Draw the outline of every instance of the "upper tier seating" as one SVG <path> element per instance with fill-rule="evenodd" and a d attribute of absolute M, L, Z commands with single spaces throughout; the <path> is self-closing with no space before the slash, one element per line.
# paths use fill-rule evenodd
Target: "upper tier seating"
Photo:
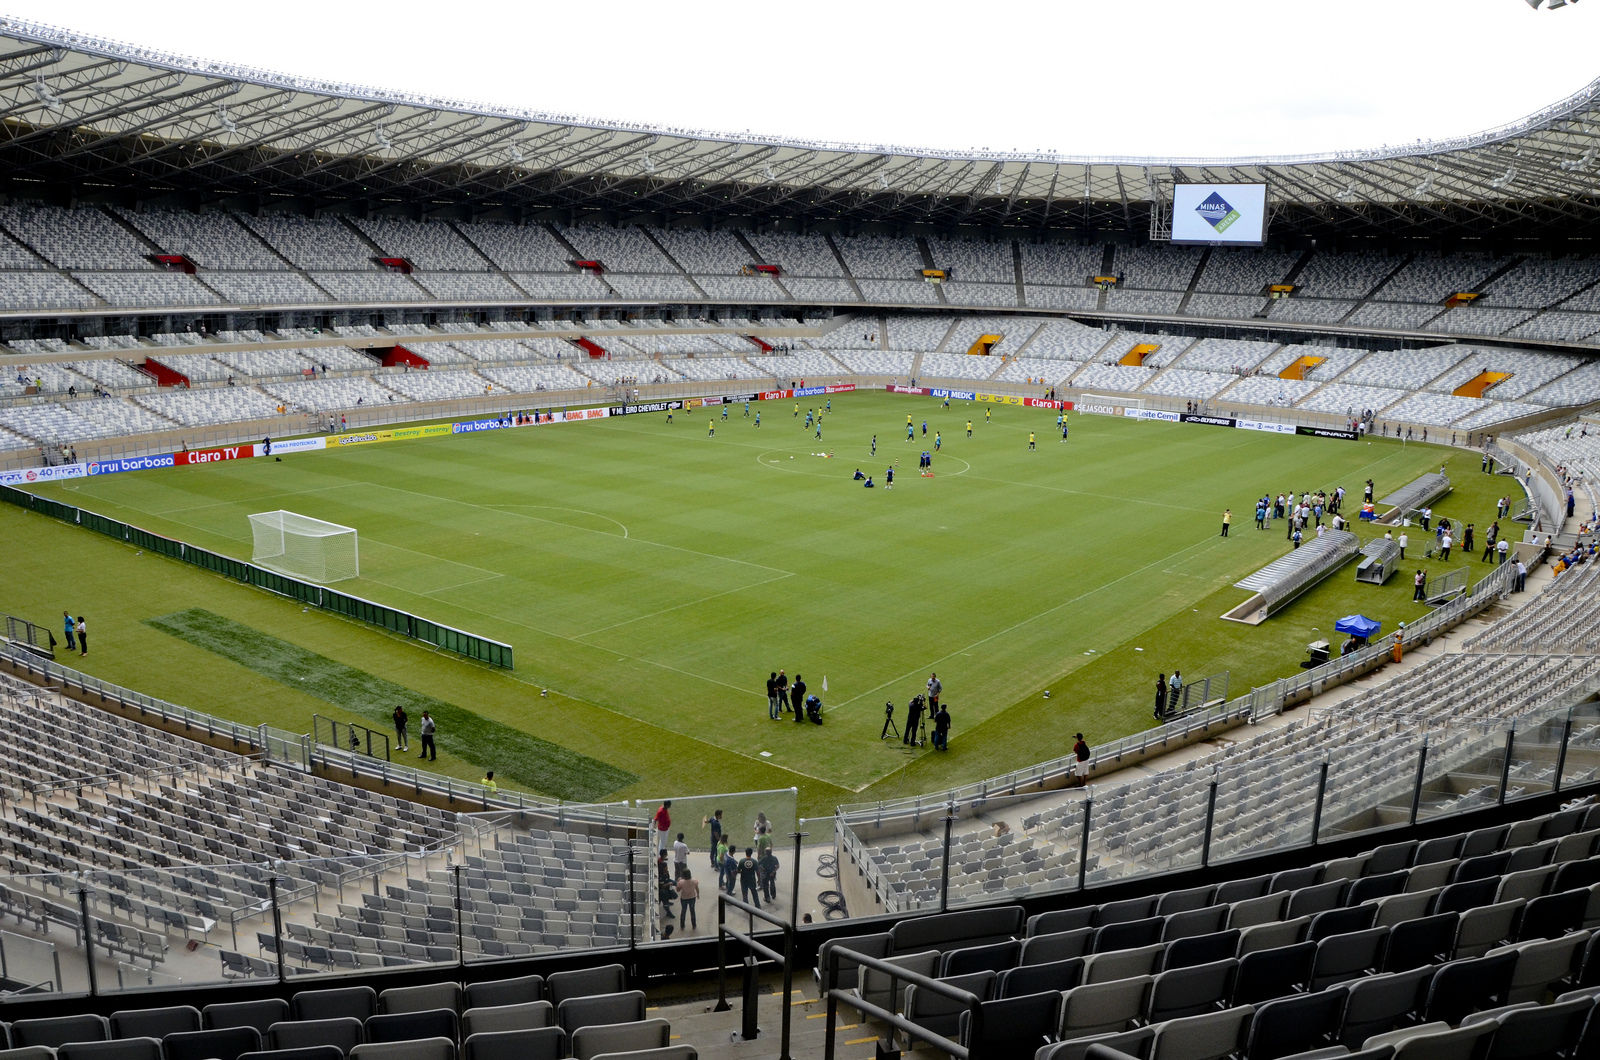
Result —
<path fill-rule="evenodd" d="M 283 214 L 260 214 L 242 217 L 242 222 L 297 267 L 308 269 L 341 270 L 371 269 L 376 252 L 342 221 L 334 218 L 313 218 Z"/>
<path fill-rule="evenodd" d="M 491 264 L 448 223 L 439 221 L 408 221 L 379 217 L 352 219 L 372 243 L 382 250 L 384 256 L 406 258 L 419 270 L 450 270 L 480 272 L 489 268 Z"/>
<path fill-rule="evenodd" d="M 283 270 L 285 262 L 231 215 L 217 212 L 199 213 L 163 210 L 120 211 L 120 216 L 144 233 L 151 243 L 165 253 L 185 255 L 203 270 L 264 271 Z"/>

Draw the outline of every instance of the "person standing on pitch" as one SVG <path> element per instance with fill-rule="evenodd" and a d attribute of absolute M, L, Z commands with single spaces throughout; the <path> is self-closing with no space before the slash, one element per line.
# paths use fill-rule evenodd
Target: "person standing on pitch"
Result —
<path fill-rule="evenodd" d="M 401 751 L 408 750 L 408 715 L 402 705 L 397 705 L 392 714 L 394 729 L 396 736 L 396 748 Z"/>
<path fill-rule="evenodd" d="M 788 705 L 788 692 L 789 680 L 784 669 L 779 669 L 776 686 L 778 703 L 778 711 L 780 715 Z"/>
<path fill-rule="evenodd" d="M 431 761 L 436 761 L 436 752 L 435 739 L 436 723 L 428 711 L 423 710 L 419 727 L 422 740 L 420 758 L 425 758 Z"/>
<path fill-rule="evenodd" d="M 1036 437 L 1034 432 L 1030 432 L 1029 436 L 1028 447 L 1027 445 L 1028 450 L 1036 450 Z"/>
<path fill-rule="evenodd" d="M 807 686 L 798 672 L 790 688 L 790 703 L 794 716 L 794 720 L 798 723 L 803 723 L 805 717 L 804 710 L 805 695 Z"/>
<path fill-rule="evenodd" d="M 766 691 L 769 709 L 769 719 L 777 720 L 780 714 L 777 697 L 777 672 L 771 672 L 766 683 Z"/>
<path fill-rule="evenodd" d="M 892 466 L 886 469 L 886 483 L 885 488 L 891 490 L 892 490 L 894 478 L 894 470 Z"/>
<path fill-rule="evenodd" d="M 1166 675 L 1158 674 L 1155 689 L 1155 696 L 1154 717 L 1158 720 L 1164 718 L 1168 687 Z"/>
<path fill-rule="evenodd" d="M 937 677 L 936 673 L 931 672 L 926 685 L 930 713 L 937 710 L 942 692 L 942 684 Z"/>
<path fill-rule="evenodd" d="M 947 750 L 949 729 L 951 721 L 949 711 L 945 705 L 941 705 L 933 716 L 934 726 L 933 741 L 935 749 L 942 751 Z"/>
<path fill-rule="evenodd" d="M 1220 537 L 1228 537 L 1231 523 L 1231 509 L 1226 509 L 1222 518 L 1222 523 Z"/>
<path fill-rule="evenodd" d="M 1181 707 L 1183 684 L 1180 671 L 1175 669 L 1169 681 L 1168 700 L 1168 711 L 1175 712 Z"/>
<path fill-rule="evenodd" d="M 913 696 L 908 705 L 905 725 L 902 737 L 902 743 L 906 745 L 914 744 L 916 740 L 916 733 L 921 720 L 924 708 L 924 698 L 919 695 Z"/>

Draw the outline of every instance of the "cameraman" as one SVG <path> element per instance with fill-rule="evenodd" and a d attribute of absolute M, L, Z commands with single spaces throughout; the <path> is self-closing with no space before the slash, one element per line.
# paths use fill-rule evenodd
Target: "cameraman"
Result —
<path fill-rule="evenodd" d="M 902 738 L 903 744 L 910 745 L 916 743 L 916 734 L 924 711 L 925 698 L 919 694 L 912 697 L 908 705 L 906 722 Z"/>
<path fill-rule="evenodd" d="M 948 742 L 948 734 L 951 720 L 947 706 L 941 704 L 933 717 L 934 729 L 932 740 L 935 749 L 942 751 L 947 750 Z"/>

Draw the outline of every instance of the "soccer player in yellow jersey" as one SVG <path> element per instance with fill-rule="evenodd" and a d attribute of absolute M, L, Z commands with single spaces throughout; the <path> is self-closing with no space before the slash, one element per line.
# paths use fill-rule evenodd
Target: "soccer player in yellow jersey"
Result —
<path fill-rule="evenodd" d="M 966 434 L 969 439 L 972 435 L 972 421 L 969 419 L 966 423 Z"/>

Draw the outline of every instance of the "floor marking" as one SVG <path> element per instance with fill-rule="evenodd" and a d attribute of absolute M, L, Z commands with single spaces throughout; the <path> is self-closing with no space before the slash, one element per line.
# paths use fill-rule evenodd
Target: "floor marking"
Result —
<path fill-rule="evenodd" d="M 631 537 L 627 540 L 642 544 L 724 562 L 753 567 L 782 575 L 793 576 L 793 572 L 749 561 L 706 553 L 681 546 Z M 616 535 L 543 518 L 518 512 L 509 512 L 500 507 L 465 501 L 453 500 L 449 502 L 458 507 L 482 510 L 548 524 L 558 525 L 586 532 L 612 537 Z M 379 483 L 365 483 L 362 485 L 375 485 L 383 489 L 436 501 L 447 500 L 437 495 Z"/>
<path fill-rule="evenodd" d="M 484 505 L 484 507 L 498 511 L 508 511 L 512 509 L 524 509 L 574 512 L 587 515 L 613 523 L 622 530 L 621 537 L 625 539 L 629 538 L 629 531 L 626 525 L 611 517 L 592 511 L 562 506 L 554 506 L 511 504 L 504 505 Z M 573 529 L 588 529 L 580 526 Z"/>
<path fill-rule="evenodd" d="M 1088 597 L 1173 560 L 1187 552 L 1212 545 L 1214 539 L 1208 537 L 1109 581 L 1020 620 L 1005 628 L 878 685 L 840 703 L 832 709 L 838 711 L 864 699 L 873 699 L 885 689 L 908 680 L 924 671 L 932 672 L 947 661 L 996 639 L 1006 636 L 1015 630 L 1080 602 Z"/>
<path fill-rule="evenodd" d="M 593 636 L 634 623 L 650 620 L 682 609 L 696 607 L 707 602 L 721 597 L 749 591 L 794 576 L 789 574 L 785 574 L 747 585 L 733 588 L 693 600 L 670 606 L 649 614 L 629 618 L 601 627 L 571 635 L 576 639 L 581 639 Z"/>

